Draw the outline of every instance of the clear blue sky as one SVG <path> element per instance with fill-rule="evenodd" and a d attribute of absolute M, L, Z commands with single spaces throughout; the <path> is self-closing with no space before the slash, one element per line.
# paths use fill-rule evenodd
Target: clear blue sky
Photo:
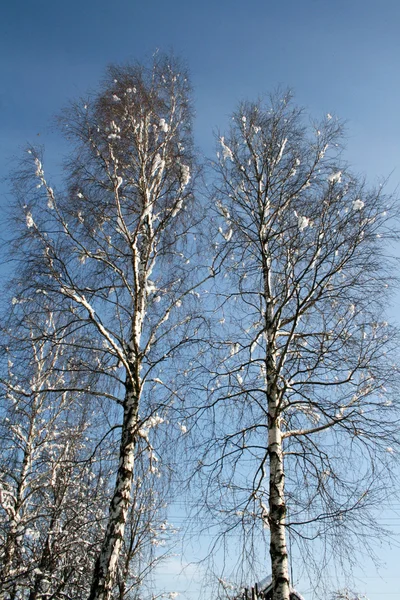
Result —
<path fill-rule="evenodd" d="M 281 85 L 293 88 L 299 103 L 306 106 L 316 118 L 330 111 L 348 122 L 348 150 L 346 156 L 358 172 L 365 172 L 370 180 L 392 173 L 390 187 L 394 188 L 400 181 L 400 68 L 400 2 L 396 0 L 285 0 L 250 0 L 246 2 L 235 0 L 170 1 L 108 0 L 2 0 L 0 27 L 0 178 L 9 171 L 9 160 L 28 141 L 46 143 L 51 163 L 59 142 L 47 133 L 51 119 L 68 101 L 95 87 L 108 63 L 145 58 L 157 48 L 164 50 L 172 49 L 186 60 L 191 71 L 195 91 L 197 118 L 196 122 L 197 144 L 209 155 L 213 148 L 212 130 L 225 124 L 228 116 L 240 99 L 252 99 Z M 374 573 L 369 572 L 363 588 L 372 600 L 400 600 L 400 552 L 394 551 L 387 555 L 389 567 L 382 570 L 383 581 L 376 579 Z M 0 185 L 0 208 L 8 203 L 6 186 Z"/>

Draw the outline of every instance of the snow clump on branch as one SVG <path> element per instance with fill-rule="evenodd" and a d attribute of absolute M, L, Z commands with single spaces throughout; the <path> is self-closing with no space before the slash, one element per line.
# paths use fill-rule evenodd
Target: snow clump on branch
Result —
<path fill-rule="evenodd" d="M 233 162 L 233 154 L 230 148 L 225 144 L 224 138 L 223 135 L 220 139 L 220 141 L 222 148 L 222 155 L 224 160 L 229 159 Z"/>
<path fill-rule="evenodd" d="M 304 216 L 299 216 L 298 219 L 298 227 L 300 232 L 301 232 L 306 228 L 309 226 L 309 218 L 308 218 Z"/>
<path fill-rule="evenodd" d="M 183 188 L 187 186 L 191 178 L 189 166 L 185 165 L 181 165 L 181 169 L 182 185 Z"/>
<path fill-rule="evenodd" d="M 28 212 L 26 215 L 26 224 L 28 228 L 32 228 L 34 225 L 34 221 L 31 212 Z"/>
<path fill-rule="evenodd" d="M 183 434 L 187 433 L 187 429 L 186 425 L 182 423 L 178 423 L 178 426 L 182 434 Z"/>
<path fill-rule="evenodd" d="M 361 210 L 364 206 L 364 202 L 360 199 L 356 199 L 353 203 L 352 206 L 353 210 Z"/>
<path fill-rule="evenodd" d="M 159 153 L 157 153 L 154 158 L 154 159 L 152 167 L 152 176 L 154 176 L 160 168 L 161 169 L 163 170 L 165 166 L 165 162 L 161 157 Z"/>
<path fill-rule="evenodd" d="M 339 171 L 332 174 L 328 177 L 328 181 L 333 184 L 336 183 L 341 183 L 341 179 L 342 171 Z"/>
<path fill-rule="evenodd" d="M 166 122 L 164 118 L 161 118 L 159 122 L 159 126 L 164 133 L 167 133 L 169 130 L 169 126 Z"/>

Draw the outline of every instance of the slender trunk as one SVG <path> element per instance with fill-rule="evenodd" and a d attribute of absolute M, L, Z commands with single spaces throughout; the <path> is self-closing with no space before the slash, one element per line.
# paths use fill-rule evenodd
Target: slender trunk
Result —
<path fill-rule="evenodd" d="M 4 564 L 0 574 L 1 585 L 0 594 L 0 600 L 4 600 L 12 597 L 12 590 L 15 584 L 12 580 L 14 558 L 16 549 L 18 532 L 18 524 L 14 519 L 10 526 L 5 545 L 4 560 Z"/>
<path fill-rule="evenodd" d="M 285 525 L 286 507 L 284 493 L 284 474 L 283 457 L 281 435 L 279 419 L 274 415 L 273 402 L 269 402 L 270 406 L 269 413 L 269 422 L 268 450 L 270 462 L 269 495 L 269 516 L 270 538 L 270 553 L 272 570 L 273 590 L 273 600 L 289 600 L 290 595 L 289 580 L 289 572 Z"/>
<path fill-rule="evenodd" d="M 47 591 L 44 590 L 42 584 L 45 583 L 47 588 L 49 587 L 48 582 L 44 575 L 40 575 L 35 578 L 35 582 L 33 588 L 30 589 L 28 600 L 41 600 L 47 597 L 48 595 Z"/>
<path fill-rule="evenodd" d="M 8 592 L 10 600 L 15 597 L 17 586 L 16 582 L 11 583 L 12 576 L 14 573 L 14 567 L 17 560 L 18 563 L 18 542 L 20 523 L 25 501 L 25 494 L 28 484 L 28 477 L 30 472 L 32 459 L 32 443 L 35 433 L 34 422 L 31 422 L 26 443 L 22 465 L 15 497 L 15 502 L 13 514 L 11 519 L 5 547 L 3 568 L 1 569 L 0 578 L 3 582 L 10 580 L 10 590 L 6 586 L 0 590 L 0 600 L 5 599 Z"/>
<path fill-rule="evenodd" d="M 33 586 L 30 590 L 28 600 L 39 600 L 48 596 L 49 585 L 49 578 L 55 571 L 59 556 L 57 555 L 57 551 L 52 545 L 53 532 L 59 520 L 60 507 L 62 500 L 63 492 L 61 492 L 61 498 L 55 499 L 54 513 L 52 515 L 50 521 L 46 540 L 38 567 L 39 572 L 36 574 Z"/>
<path fill-rule="evenodd" d="M 114 491 L 110 504 L 108 525 L 101 550 L 95 565 L 89 600 L 109 600 L 112 594 L 112 590 L 116 580 L 118 561 L 122 544 L 130 501 L 134 470 L 134 464 L 138 410 L 138 394 L 134 390 L 130 381 L 127 381 L 119 459 L 119 464 Z"/>
<path fill-rule="evenodd" d="M 268 412 L 268 452 L 270 468 L 269 475 L 269 513 L 268 522 L 270 530 L 270 552 L 273 588 L 273 600 L 290 600 L 289 572 L 285 525 L 286 508 L 285 499 L 283 454 L 281 431 L 281 425 L 276 367 L 276 356 L 275 327 L 271 283 L 271 267 L 266 248 L 266 253 L 263 272 L 264 276 L 264 290 L 266 303 L 265 322 L 267 344 L 266 357 L 267 390 Z"/>

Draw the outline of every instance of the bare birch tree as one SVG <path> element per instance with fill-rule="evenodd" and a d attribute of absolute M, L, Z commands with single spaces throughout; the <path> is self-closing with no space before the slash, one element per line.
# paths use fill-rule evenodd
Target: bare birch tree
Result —
<path fill-rule="evenodd" d="M 90 600 L 110 599 L 115 585 L 131 500 L 131 488 L 134 483 L 135 457 L 142 443 L 147 446 L 150 468 L 155 473 L 160 472 L 161 456 L 151 442 L 153 429 L 166 424 L 167 414 L 176 394 L 173 371 L 168 368 L 168 359 L 186 358 L 187 346 L 195 341 L 202 318 L 196 315 L 196 271 L 191 261 L 196 246 L 196 225 L 201 219 L 201 209 L 193 204 L 193 184 L 196 171 L 191 133 L 191 111 L 190 88 L 186 75 L 174 58 L 157 56 L 151 66 L 110 67 L 100 93 L 67 109 L 60 122 L 69 141 L 76 146 L 66 166 L 67 183 L 61 192 L 51 187 L 46 178 L 40 153 L 32 147 L 28 150 L 34 169 L 34 177 L 24 168 L 15 179 L 25 230 L 18 242 L 18 254 L 23 275 L 20 285 L 20 299 L 43 294 L 50 298 L 55 311 L 64 314 L 63 343 L 74 350 L 70 369 L 93 374 L 94 382 L 85 392 L 116 407 L 117 416 L 109 424 L 121 428 L 119 461 L 104 540 L 94 570 Z"/>
<path fill-rule="evenodd" d="M 0 398 L 0 599 L 5 600 L 27 598 L 34 600 L 51 597 L 85 597 L 91 589 L 87 574 L 92 571 L 104 531 L 104 523 L 107 519 L 107 500 L 118 456 L 118 446 L 104 435 L 104 423 L 96 414 L 98 407 L 84 390 L 85 386 L 80 374 L 76 377 L 68 352 L 71 347 L 62 343 L 57 337 L 61 329 L 49 312 L 43 331 L 30 313 L 34 306 L 19 302 L 15 296 L 11 303 L 12 316 L 7 316 L 8 328 L 2 334 L 2 364 L 5 374 L 0 377 L 2 392 Z M 136 461 L 136 484 L 127 522 L 127 527 L 118 567 L 117 586 L 113 596 L 120 600 L 130 597 L 131 590 L 141 593 L 149 575 L 168 553 L 171 544 L 164 546 L 172 532 L 165 516 L 165 490 L 169 489 L 165 480 L 159 486 L 156 468 L 143 456 L 152 450 L 148 440 L 144 440 Z M 106 448 L 100 441 L 106 437 Z"/>
<path fill-rule="evenodd" d="M 350 564 L 352 551 L 351 538 L 367 542 L 378 529 L 373 508 L 378 508 L 388 492 L 399 442 L 399 411 L 393 386 L 397 378 L 394 331 L 386 321 L 385 313 L 394 279 L 388 244 L 398 237 L 395 230 L 398 210 L 393 200 L 385 196 L 382 188 L 369 189 L 363 180 L 355 176 L 340 158 L 342 131 L 337 119 L 328 114 L 320 123 L 306 123 L 303 113 L 287 97 L 271 99 L 271 105 L 244 102 L 234 114 L 229 132 L 219 138 L 215 190 L 216 207 L 222 220 L 217 246 L 229 254 L 224 267 L 225 276 L 219 288 L 219 354 L 214 356 L 207 390 L 213 423 L 200 466 L 209 484 L 203 502 L 216 516 L 215 526 L 224 533 L 242 534 L 246 550 L 254 532 L 268 537 L 274 600 L 289 600 L 288 529 L 300 545 L 304 562 L 312 564 L 303 544 L 314 539 L 326 565 L 329 552 L 344 552 Z"/>
<path fill-rule="evenodd" d="M 0 420 L 0 446 L 1 450 L 0 471 L 0 598 L 9 600 L 28 597 L 32 600 L 53 595 L 80 596 L 85 588 L 87 579 L 85 572 L 91 568 L 101 529 L 102 520 L 99 514 L 107 497 L 105 486 L 99 485 L 99 476 L 92 463 L 82 460 L 89 449 L 90 407 L 86 403 L 83 411 L 75 393 L 68 393 L 67 388 L 76 389 L 75 373 L 66 371 L 67 358 L 62 343 L 53 335 L 57 328 L 52 313 L 48 313 L 44 328 L 47 332 L 45 337 L 39 323 L 31 321 L 26 303 L 20 307 L 15 296 L 12 303 L 13 318 L 7 317 L 8 324 L 13 321 L 13 326 L 2 332 Z"/>

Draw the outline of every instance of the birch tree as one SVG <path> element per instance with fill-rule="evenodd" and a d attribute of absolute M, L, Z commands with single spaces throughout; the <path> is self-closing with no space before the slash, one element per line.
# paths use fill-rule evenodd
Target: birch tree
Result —
<path fill-rule="evenodd" d="M 304 544 L 313 539 L 324 564 L 341 550 L 345 553 L 344 566 L 351 564 L 353 548 L 350 539 L 367 542 L 378 528 L 374 511 L 393 489 L 390 479 L 398 450 L 398 403 L 393 391 L 397 376 L 394 329 L 387 324 L 385 314 L 393 284 L 394 263 L 390 258 L 388 244 L 397 238 L 396 223 L 398 208 L 392 198 L 386 197 L 381 187 L 372 190 L 341 161 L 342 131 L 339 121 L 328 114 L 320 123 L 308 122 L 288 96 L 271 98 L 271 104 L 243 103 L 233 115 L 230 130 L 219 138 L 214 202 L 221 219 L 217 246 L 228 254 L 219 291 L 219 328 L 207 391 L 213 421 L 210 439 L 203 443 L 204 453 L 199 467 L 209 484 L 203 501 L 215 516 L 215 526 L 223 533 L 241 534 L 248 552 L 252 534 L 269 537 L 269 550 L 272 575 L 274 600 L 289 600 L 288 530 L 300 546 L 303 563 L 313 564 Z M 261 554 L 259 537 L 254 553 Z M 239 561 L 246 561 L 245 549 Z"/>
<path fill-rule="evenodd" d="M 89 600 L 110 599 L 115 586 L 134 482 L 135 458 L 141 444 L 147 445 L 150 468 L 161 473 L 162 457 L 151 441 L 155 428 L 166 426 L 168 411 L 177 393 L 168 359 L 185 360 L 188 345 L 195 341 L 202 320 L 196 309 L 196 272 L 191 262 L 196 242 L 196 227 L 201 218 L 201 209 L 193 203 L 193 187 L 196 171 L 191 133 L 191 111 L 190 88 L 186 74 L 174 58 L 157 56 L 151 66 L 138 65 L 110 68 L 99 93 L 70 107 L 59 122 L 74 149 L 66 163 L 65 186 L 58 189 L 50 186 L 44 171 L 42 156 L 37 149 L 28 148 L 28 164 L 16 175 L 16 190 L 25 231 L 16 244 L 23 277 L 20 287 L 20 299 L 44 293 L 50 298 L 55 311 L 64 314 L 63 345 L 70 345 L 74 354 L 71 366 L 76 372 L 92 373 L 95 382 L 84 392 L 115 407 L 115 417 L 110 417 L 110 427 L 120 427 L 119 463 L 110 502 L 106 531 L 94 570 Z"/>
<path fill-rule="evenodd" d="M 0 413 L 0 444 L 1 450 L 0 473 L 0 535 L 1 557 L 0 597 L 6 599 L 28 598 L 32 600 L 54 594 L 79 596 L 85 588 L 86 580 L 85 572 L 93 563 L 93 551 L 102 526 L 98 511 L 104 504 L 106 490 L 100 486 L 94 465 L 82 460 L 88 449 L 88 438 L 90 407 L 82 411 L 75 395 L 66 390 L 76 388 L 74 373 L 66 377 L 65 364 L 67 357 L 63 355 L 63 347 L 53 335 L 56 330 L 53 314 L 49 313 L 45 326 L 47 335 L 43 336 L 39 324 L 31 320 L 27 313 L 27 306 L 20 307 L 14 296 L 12 303 L 13 318 L 7 318 L 9 324 L 13 320 L 13 327 L 2 332 L 2 363 Z"/>
<path fill-rule="evenodd" d="M 116 444 L 104 432 L 104 424 L 96 417 L 97 407 L 93 411 L 93 400 L 78 388 L 86 389 L 82 378 L 76 379 L 65 345 L 52 334 L 60 331 L 50 312 L 45 325 L 46 335 L 29 315 L 32 306 L 21 305 L 14 296 L 12 303 L 12 318 L 8 317 L 9 334 L 3 330 L 3 365 L 6 375 L 1 377 L 2 391 L 0 406 L 0 549 L 0 597 L 5 600 L 27 598 L 34 600 L 51 597 L 84 597 L 90 590 L 87 574 L 92 571 L 104 531 L 108 493 L 118 456 Z M 172 531 L 165 518 L 165 492 L 168 488 L 166 480 L 160 489 L 156 470 L 143 455 L 152 450 L 146 440 L 137 458 L 136 487 L 127 522 L 127 529 L 118 566 L 117 587 L 112 596 L 121 600 L 128 597 L 132 589 L 136 592 L 143 587 L 151 573 L 168 552 L 169 546 L 163 547 Z M 106 437 L 107 447 L 102 447 L 101 439 Z"/>

